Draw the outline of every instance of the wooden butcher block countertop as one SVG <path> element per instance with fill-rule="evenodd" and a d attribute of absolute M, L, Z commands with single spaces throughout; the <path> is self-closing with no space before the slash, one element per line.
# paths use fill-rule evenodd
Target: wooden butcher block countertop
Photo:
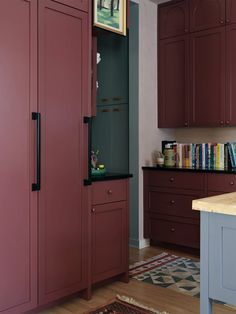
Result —
<path fill-rule="evenodd" d="M 194 200 L 192 202 L 192 206 L 193 210 L 195 210 L 209 212 L 221 214 L 232 215 L 236 216 L 236 192 L 232 192 L 234 193 L 228 193 L 220 195 L 205 198 Z"/>

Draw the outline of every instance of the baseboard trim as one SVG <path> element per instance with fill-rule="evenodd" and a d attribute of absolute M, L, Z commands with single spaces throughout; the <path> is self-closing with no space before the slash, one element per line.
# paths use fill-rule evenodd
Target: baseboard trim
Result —
<path fill-rule="evenodd" d="M 148 239 L 143 239 L 139 241 L 139 248 L 142 249 L 150 246 L 150 240 Z"/>
<path fill-rule="evenodd" d="M 134 248 L 141 249 L 146 248 L 144 247 L 149 247 L 150 245 L 150 240 L 148 239 L 143 239 L 137 240 L 139 239 L 134 239 L 130 238 L 129 241 L 129 246 Z"/>

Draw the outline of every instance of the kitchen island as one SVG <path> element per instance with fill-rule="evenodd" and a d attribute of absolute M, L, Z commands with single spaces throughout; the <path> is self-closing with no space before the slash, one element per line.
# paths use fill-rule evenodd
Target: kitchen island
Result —
<path fill-rule="evenodd" d="M 215 300 L 236 306 L 236 192 L 195 200 L 193 200 L 192 205 L 193 209 L 201 212 L 201 245 L 200 243 L 201 260 L 200 291 L 201 295 L 200 302 L 200 314 L 212 314 L 212 302 Z"/>

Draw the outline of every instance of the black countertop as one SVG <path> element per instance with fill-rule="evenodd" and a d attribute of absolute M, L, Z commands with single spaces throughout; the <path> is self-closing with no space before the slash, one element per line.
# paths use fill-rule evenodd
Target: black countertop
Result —
<path fill-rule="evenodd" d="M 103 175 L 91 176 L 91 181 L 94 182 L 101 181 L 114 180 L 125 179 L 133 177 L 133 175 L 128 173 L 116 173 L 108 172 L 104 174 Z"/>
<path fill-rule="evenodd" d="M 164 167 L 156 166 L 146 166 L 142 167 L 143 170 L 147 170 L 162 171 L 178 171 L 195 172 L 213 173 L 219 173 L 232 174 L 236 174 L 236 169 L 213 169 L 195 168 L 182 168 L 172 167 L 168 167 L 162 166 Z"/>

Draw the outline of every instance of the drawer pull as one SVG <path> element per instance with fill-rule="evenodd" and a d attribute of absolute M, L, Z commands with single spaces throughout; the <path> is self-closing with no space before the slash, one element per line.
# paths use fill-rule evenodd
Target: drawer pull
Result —
<path fill-rule="evenodd" d="M 175 204 L 175 200 L 171 200 L 170 204 L 171 202 L 171 204 Z"/>
<path fill-rule="evenodd" d="M 112 195 L 112 190 L 109 190 L 107 191 L 108 195 Z"/>
<path fill-rule="evenodd" d="M 91 212 L 92 210 L 92 213 L 95 213 L 95 208 L 92 208 Z"/>
<path fill-rule="evenodd" d="M 171 232 L 175 232 L 175 228 L 171 228 Z"/>
<path fill-rule="evenodd" d="M 231 181 L 230 184 L 232 187 L 234 185 L 234 181 Z"/>
<path fill-rule="evenodd" d="M 174 182 L 174 178 L 172 176 L 170 179 L 170 182 Z"/>

